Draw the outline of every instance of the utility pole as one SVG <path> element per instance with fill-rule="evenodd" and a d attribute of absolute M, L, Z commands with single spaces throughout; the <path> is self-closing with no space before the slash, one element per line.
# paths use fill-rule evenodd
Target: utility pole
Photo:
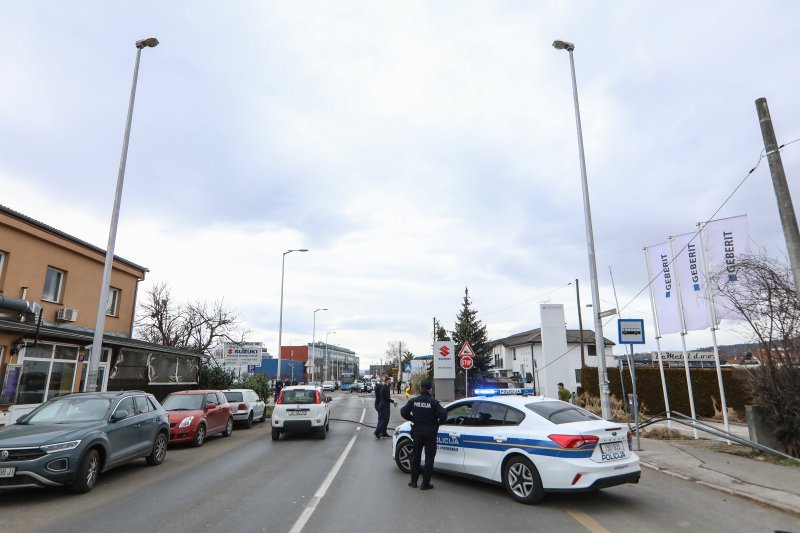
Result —
<path fill-rule="evenodd" d="M 766 98 L 759 98 L 755 102 L 765 148 L 774 188 L 791 267 L 796 291 L 800 289 L 800 233 L 787 182 L 777 141 L 767 103 Z"/>
<path fill-rule="evenodd" d="M 579 325 L 580 350 L 581 358 L 581 367 L 585 366 L 584 343 L 583 331 L 582 318 L 582 313 L 580 300 L 579 283 L 578 279 L 576 277 L 575 282 L 576 294 Z"/>

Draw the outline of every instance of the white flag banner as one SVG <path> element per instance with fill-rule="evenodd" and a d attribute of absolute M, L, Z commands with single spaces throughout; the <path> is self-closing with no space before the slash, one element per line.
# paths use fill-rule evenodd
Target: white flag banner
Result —
<path fill-rule="evenodd" d="M 665 242 L 645 249 L 647 260 L 653 280 L 652 291 L 660 335 L 681 332 L 680 316 L 677 298 L 677 288 L 674 284 L 672 265 L 670 264 L 672 255 L 670 251 L 669 243 Z"/>
<path fill-rule="evenodd" d="M 737 283 L 737 263 L 739 258 L 749 252 L 749 240 L 747 218 L 746 214 L 740 216 L 710 221 L 703 228 L 703 242 L 709 274 L 724 271 L 726 276 L 721 281 L 727 283 Z M 715 293 L 714 298 L 715 312 L 718 319 L 741 320 L 745 318 L 734 309 L 730 301 Z"/>
<path fill-rule="evenodd" d="M 702 330 L 711 327 L 705 289 L 705 279 L 702 275 L 702 247 L 699 233 L 688 233 L 682 235 L 671 237 L 675 260 L 672 265 L 680 291 L 681 302 L 683 310 L 684 324 L 686 331 Z"/>

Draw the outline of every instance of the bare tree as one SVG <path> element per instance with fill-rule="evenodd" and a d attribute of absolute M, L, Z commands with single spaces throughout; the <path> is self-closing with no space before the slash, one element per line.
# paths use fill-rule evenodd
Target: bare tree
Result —
<path fill-rule="evenodd" d="M 153 285 L 147 292 L 143 301 L 140 305 L 135 324 L 138 337 L 146 341 L 201 353 L 211 356 L 214 348 L 223 342 L 245 342 L 249 332 L 240 329 L 241 323 L 238 314 L 224 307 L 224 300 L 220 299 L 211 304 L 201 301 L 197 301 L 181 304 L 174 301 L 168 285 L 164 281 Z"/>
<path fill-rule="evenodd" d="M 800 305 L 789 266 L 770 258 L 764 252 L 736 260 L 734 281 L 730 279 L 730 273 L 727 268 L 710 275 L 709 284 L 719 300 L 742 315 L 753 333 L 753 339 L 761 350 L 756 355 L 761 363 L 750 371 L 750 385 L 753 396 L 762 405 L 767 406 L 775 437 L 785 446 L 787 453 L 800 457 L 800 351 Z"/>

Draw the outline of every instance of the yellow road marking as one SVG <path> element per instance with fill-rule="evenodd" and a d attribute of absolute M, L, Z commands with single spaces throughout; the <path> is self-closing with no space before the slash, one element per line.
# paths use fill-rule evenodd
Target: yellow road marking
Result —
<path fill-rule="evenodd" d="M 610 531 L 586 514 L 581 511 L 575 510 L 567 510 L 566 512 L 571 516 L 579 523 L 589 531 L 593 533 L 610 533 Z"/>

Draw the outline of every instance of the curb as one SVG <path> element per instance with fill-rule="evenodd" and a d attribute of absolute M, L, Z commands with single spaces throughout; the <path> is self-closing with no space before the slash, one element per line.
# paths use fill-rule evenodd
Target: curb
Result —
<path fill-rule="evenodd" d="M 654 464 L 640 460 L 640 465 L 676 478 L 692 482 L 705 487 L 709 488 L 731 495 L 740 497 L 795 515 L 800 516 L 800 509 L 791 506 L 787 506 L 773 500 L 767 499 L 753 494 L 708 482 L 700 480 L 662 468 Z"/>

